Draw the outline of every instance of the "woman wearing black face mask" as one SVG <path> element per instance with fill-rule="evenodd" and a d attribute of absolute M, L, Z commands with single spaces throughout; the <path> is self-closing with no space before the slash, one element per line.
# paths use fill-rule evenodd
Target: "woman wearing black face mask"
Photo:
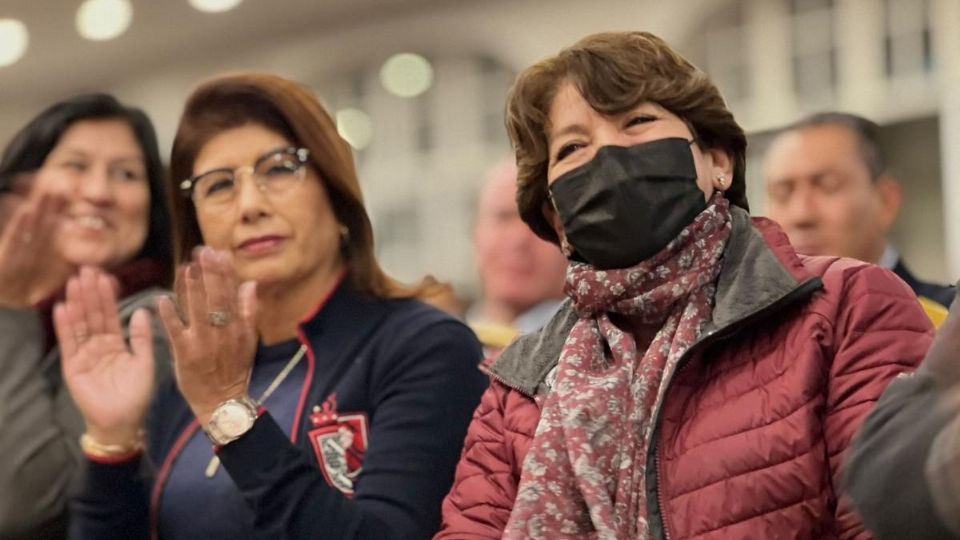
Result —
<path fill-rule="evenodd" d="M 849 538 L 867 535 L 836 483 L 851 437 L 890 379 L 920 363 L 933 335 L 930 324 L 907 287 L 888 271 L 851 260 L 799 256 L 775 223 L 748 215 L 744 179 L 746 138 L 708 78 L 655 36 L 640 32 L 595 34 L 520 74 L 507 106 L 507 125 L 517 155 L 520 212 L 539 236 L 558 244 L 571 260 L 566 289 L 569 301 L 541 332 L 520 338 L 491 367 L 495 379 L 474 417 L 453 489 L 444 503 L 443 538 Z"/>

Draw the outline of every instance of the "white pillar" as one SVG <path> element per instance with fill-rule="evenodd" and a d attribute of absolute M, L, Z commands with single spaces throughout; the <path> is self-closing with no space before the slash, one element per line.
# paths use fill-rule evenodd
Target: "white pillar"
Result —
<path fill-rule="evenodd" d="M 945 250 L 948 274 L 954 279 L 960 277 L 960 34 L 956 31 L 960 23 L 960 3 L 956 0 L 933 0 L 932 19 L 935 57 L 940 83 L 940 115 L 939 119 L 942 169 L 942 191 L 944 214 Z"/>
<path fill-rule="evenodd" d="M 876 110 L 882 101 L 887 84 L 884 78 L 884 24 L 883 9 L 885 4 L 876 0 L 840 0 L 835 7 L 836 12 L 834 34 L 838 50 L 837 69 L 839 77 L 838 96 L 838 108 L 866 113 Z"/>
<path fill-rule="evenodd" d="M 796 110 L 795 95 L 793 84 L 793 69 L 790 21 L 787 2 L 763 0 L 751 0 L 746 10 L 751 83 L 750 87 L 753 105 L 750 116 L 750 128 L 756 130 L 769 129 L 792 121 Z"/>

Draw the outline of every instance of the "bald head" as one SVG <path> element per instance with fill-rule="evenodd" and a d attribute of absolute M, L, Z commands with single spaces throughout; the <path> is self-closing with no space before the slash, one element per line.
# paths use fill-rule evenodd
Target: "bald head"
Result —
<path fill-rule="evenodd" d="M 476 260 L 483 289 L 484 304 L 506 315 L 492 317 L 505 324 L 513 324 L 513 319 L 545 300 L 561 298 L 567 260 L 556 246 L 538 238 L 521 219 L 516 202 L 516 186 L 517 170 L 515 164 L 511 161 L 501 163 L 491 169 L 480 192 L 474 238 Z"/>
<path fill-rule="evenodd" d="M 515 198 L 516 192 L 517 167 L 513 161 L 504 161 L 489 170 L 480 192 L 478 203 L 478 214 L 484 213 L 490 209 L 508 210 L 512 208 L 517 214 Z"/>

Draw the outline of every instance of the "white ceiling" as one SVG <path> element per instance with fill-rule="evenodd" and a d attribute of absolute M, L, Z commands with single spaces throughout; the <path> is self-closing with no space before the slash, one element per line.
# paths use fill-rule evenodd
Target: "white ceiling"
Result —
<path fill-rule="evenodd" d="M 119 81 L 199 58 L 210 61 L 260 42 L 285 39 L 288 35 L 309 35 L 357 24 L 420 12 L 428 12 L 434 8 L 469 0 L 244 0 L 235 10 L 218 14 L 201 13 L 189 6 L 187 0 L 133 0 L 134 16 L 132 26 L 119 38 L 104 42 L 92 42 L 79 37 L 74 27 L 74 16 L 80 0 L 0 0 L 0 16 L 20 19 L 27 25 L 30 35 L 30 45 L 24 57 L 16 64 L 0 69 L 0 109 L 17 103 L 36 102 L 39 94 L 49 95 L 51 101 L 72 93 L 111 87 Z"/>

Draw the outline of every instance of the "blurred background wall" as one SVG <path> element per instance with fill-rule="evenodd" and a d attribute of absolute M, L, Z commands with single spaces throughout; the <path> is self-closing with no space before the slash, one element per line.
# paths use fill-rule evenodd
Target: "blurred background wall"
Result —
<path fill-rule="evenodd" d="M 157 124 L 163 152 L 168 153 L 182 103 L 196 82 L 223 71 L 250 69 L 273 71 L 311 86 L 336 116 L 342 134 L 354 146 L 364 191 L 376 227 L 379 254 L 386 268 L 403 280 L 413 280 L 426 272 L 453 283 L 468 296 L 477 293 L 470 232 L 477 190 L 487 168 L 510 153 L 502 121 L 505 94 L 517 71 L 590 33 L 605 30 L 644 29 L 664 37 L 716 80 L 738 119 L 751 135 L 748 171 L 749 196 L 755 215 L 764 213 L 764 191 L 758 171 L 772 129 L 826 107 L 863 114 L 884 126 L 884 146 L 905 190 L 906 202 L 895 232 L 894 241 L 917 273 L 925 278 L 953 283 L 960 275 L 960 51 L 960 0 L 379 0 L 210 0 L 0 0 L 0 65 L 0 121 L 0 143 L 4 144 L 27 120 L 51 102 L 82 91 L 104 90 L 145 109 Z M 21 27 L 7 19 L 19 20 L 29 36 L 24 54 L 13 62 Z M 89 22 L 83 31 L 98 40 L 80 37 L 79 20 Z"/>

